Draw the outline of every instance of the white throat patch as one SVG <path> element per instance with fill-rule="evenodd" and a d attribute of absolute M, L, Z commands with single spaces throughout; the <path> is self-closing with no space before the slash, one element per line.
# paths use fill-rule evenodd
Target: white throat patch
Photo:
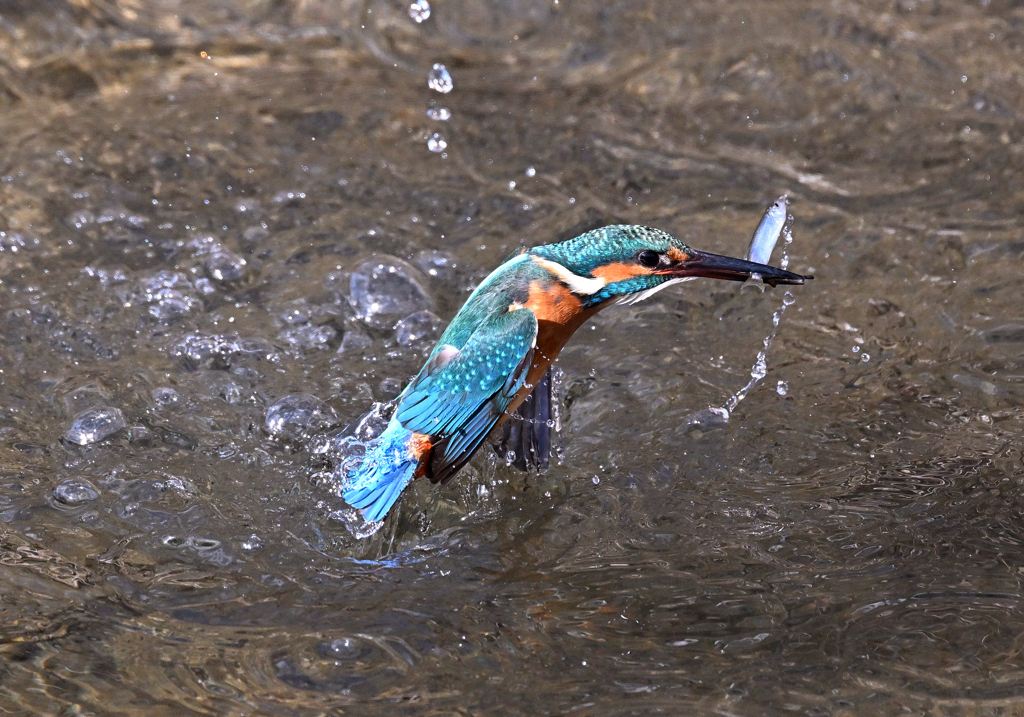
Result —
<path fill-rule="evenodd" d="M 671 285 L 696 279 L 698 277 L 677 277 L 666 281 L 659 285 L 633 294 L 626 295 L 618 299 L 616 303 L 626 305 L 631 305 L 637 303 L 646 299 Z"/>
<path fill-rule="evenodd" d="M 601 278 L 590 278 L 577 275 L 559 263 L 536 256 L 531 256 L 533 262 L 556 276 L 569 287 L 573 293 L 585 296 L 592 296 L 605 287 L 607 282 Z"/>

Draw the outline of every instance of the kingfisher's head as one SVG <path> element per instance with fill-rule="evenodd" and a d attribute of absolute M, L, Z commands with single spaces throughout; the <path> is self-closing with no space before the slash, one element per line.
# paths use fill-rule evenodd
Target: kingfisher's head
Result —
<path fill-rule="evenodd" d="M 762 264 L 698 251 L 661 230 L 635 225 L 613 225 L 594 230 L 567 241 L 533 248 L 528 251 L 535 261 L 554 275 L 587 306 L 594 306 L 613 299 L 642 299 L 669 284 L 702 277 L 742 281 L 757 273 L 766 284 L 803 284 L 806 277 Z"/>

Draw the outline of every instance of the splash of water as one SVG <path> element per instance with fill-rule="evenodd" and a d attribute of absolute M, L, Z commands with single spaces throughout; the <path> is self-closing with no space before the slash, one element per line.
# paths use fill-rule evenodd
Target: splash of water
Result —
<path fill-rule="evenodd" d="M 731 396 L 720 409 L 711 409 L 724 417 L 726 421 L 731 413 L 748 394 L 767 374 L 767 354 L 772 342 L 777 334 L 781 319 L 787 308 L 795 302 L 795 296 L 788 290 L 784 293 L 782 303 L 773 315 L 771 332 L 763 339 L 763 348 L 758 353 L 750 372 L 750 379 L 748 383 Z M 780 263 L 781 268 L 787 269 L 789 264 L 788 250 L 793 240 L 791 230 L 787 227 L 784 231 L 783 237 L 784 241 L 782 257 Z"/>

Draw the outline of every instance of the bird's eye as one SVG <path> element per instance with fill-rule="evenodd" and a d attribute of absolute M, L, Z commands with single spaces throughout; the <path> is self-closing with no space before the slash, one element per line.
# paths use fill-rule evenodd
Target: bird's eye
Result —
<path fill-rule="evenodd" d="M 650 250 L 643 250 L 637 256 L 637 262 L 643 267 L 651 269 L 657 267 L 660 261 L 660 256 L 656 251 Z"/>

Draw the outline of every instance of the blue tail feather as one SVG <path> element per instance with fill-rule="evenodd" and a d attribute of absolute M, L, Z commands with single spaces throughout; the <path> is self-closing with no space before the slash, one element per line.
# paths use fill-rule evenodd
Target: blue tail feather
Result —
<path fill-rule="evenodd" d="M 361 463 L 349 473 L 347 486 L 342 492 L 342 498 L 353 507 L 361 509 L 365 520 L 372 522 L 382 520 L 397 500 L 403 489 L 413 479 L 419 460 L 410 453 L 410 444 L 413 434 L 402 426 L 397 420 L 392 419 L 383 433 L 370 443 Z"/>

